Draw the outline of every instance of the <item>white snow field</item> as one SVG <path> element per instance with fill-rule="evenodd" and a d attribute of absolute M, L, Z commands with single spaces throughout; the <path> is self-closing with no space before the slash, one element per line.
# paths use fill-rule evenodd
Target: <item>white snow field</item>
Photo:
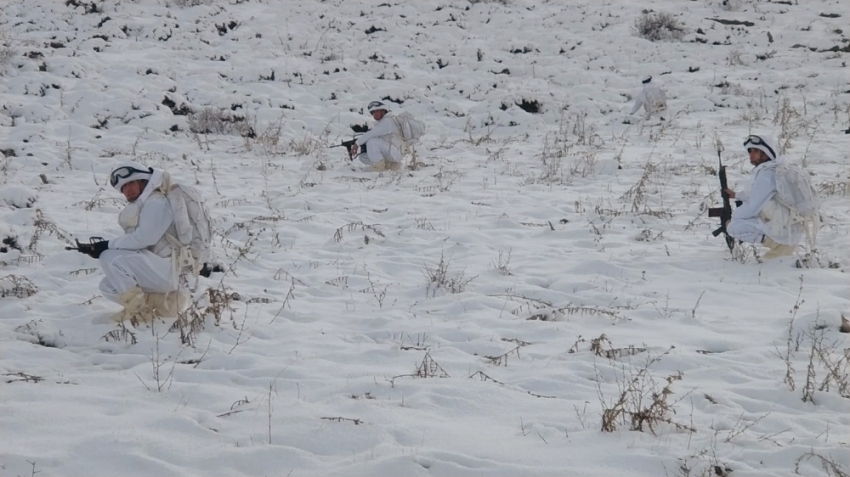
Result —
<path fill-rule="evenodd" d="M 848 161 L 850 146 L 850 11 L 846 0 L 721 1 L 337 0 L 3 0 L 0 21 L 0 378 L 0 473 L 4 476 L 813 476 L 847 476 L 850 471 L 850 336 L 839 331 L 842 314 L 850 319 Z M 163 168 L 204 193 L 216 224 L 215 252 L 227 271 L 199 281 L 186 321 L 121 328 L 109 318 L 121 308 L 99 296 L 98 261 L 63 247 L 92 236 L 115 237 L 123 197 L 108 185 L 108 171 L 123 159 Z M 723 144 L 730 184 L 744 185 L 751 167 L 741 143 L 749 133 L 776 135 L 789 160 L 808 169 L 823 199 L 822 224 L 814 252 L 801 245 L 794 257 L 765 262 L 762 247 L 742 246 L 731 255 L 706 208 L 720 205 L 715 137 Z M 428 130 L 400 172 L 368 172 L 333 145 L 352 137 L 352 127 L 373 124 L 364 106 L 380 99 L 426 122 Z M 669 109 L 659 118 L 626 115 L 645 75 L 667 91 Z M 639 37 L 635 21 L 665 13 L 678 25 L 657 42 Z"/>

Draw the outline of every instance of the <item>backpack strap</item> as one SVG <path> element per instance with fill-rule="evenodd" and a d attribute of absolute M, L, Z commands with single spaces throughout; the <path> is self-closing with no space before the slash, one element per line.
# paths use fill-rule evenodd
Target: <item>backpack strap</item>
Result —
<path fill-rule="evenodd" d="M 815 250 L 817 245 L 816 241 L 818 232 L 820 227 L 820 214 L 813 215 L 815 216 L 804 219 L 802 223 L 806 236 L 806 242 L 810 252 Z"/>
<path fill-rule="evenodd" d="M 166 233 L 164 236 L 172 247 L 171 266 L 172 264 L 172 278 L 176 282 L 181 284 L 183 272 L 189 272 L 193 279 L 189 287 L 193 291 L 197 286 L 199 279 L 200 273 L 204 265 L 203 261 L 194 257 L 190 248 L 188 245 L 184 245 L 173 235 Z"/>

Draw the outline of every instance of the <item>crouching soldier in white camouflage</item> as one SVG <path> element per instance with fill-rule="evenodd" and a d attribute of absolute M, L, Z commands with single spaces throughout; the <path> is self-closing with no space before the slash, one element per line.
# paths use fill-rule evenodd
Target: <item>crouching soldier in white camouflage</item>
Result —
<path fill-rule="evenodd" d="M 128 320 L 132 323 L 149 322 L 158 317 L 176 317 L 181 308 L 188 300 L 188 292 L 178 293 L 178 278 L 172 259 L 173 247 L 166 235 L 177 236 L 172 207 L 164 192 L 171 188 L 169 175 L 161 170 L 146 167 L 136 162 L 126 162 L 115 168 L 110 175 L 110 184 L 124 195 L 129 203 L 119 214 L 118 222 L 126 234 L 110 240 L 95 242 L 85 249 L 81 246 L 81 251 L 99 260 L 105 276 L 100 284 L 100 290 L 104 297 L 123 306 L 123 311 L 113 317 L 115 321 Z"/>
<path fill-rule="evenodd" d="M 352 157 L 357 156 L 360 146 L 366 144 L 366 152 L 359 155 L 360 161 L 369 166 L 371 171 L 379 171 L 388 170 L 397 171 L 401 169 L 402 153 L 401 147 L 403 142 L 398 124 L 393 118 L 386 105 L 380 101 L 373 101 L 366 107 L 377 122 L 372 129 L 358 137 L 355 143 L 351 145 L 350 153 Z"/>
<path fill-rule="evenodd" d="M 664 91 L 651 83 L 653 76 L 648 76 L 642 80 L 643 86 L 642 90 L 635 99 L 634 105 L 629 114 L 634 115 L 640 108 L 644 108 L 647 119 L 654 114 L 659 114 L 667 109 L 666 95 Z M 664 119 L 662 116 L 660 119 Z"/>
<path fill-rule="evenodd" d="M 729 235 L 743 242 L 762 244 L 770 249 L 763 257 L 768 259 L 791 255 L 802 240 L 805 228 L 802 223 L 794 220 L 792 210 L 777 199 L 777 168 L 783 159 L 776 154 L 772 140 L 764 136 L 753 135 L 746 138 L 744 145 L 749 154 L 750 162 L 754 167 L 746 191 L 736 192 L 728 188 L 723 191 L 730 198 L 742 201 L 741 205 L 733 211 L 731 220 L 726 222 L 726 230 Z"/>

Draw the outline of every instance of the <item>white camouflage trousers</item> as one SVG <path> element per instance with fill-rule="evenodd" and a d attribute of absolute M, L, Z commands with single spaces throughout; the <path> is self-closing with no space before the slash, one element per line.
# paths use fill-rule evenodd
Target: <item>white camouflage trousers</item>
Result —
<path fill-rule="evenodd" d="M 368 152 L 359 155 L 360 161 L 367 165 L 373 165 L 385 160 L 388 162 L 400 162 L 402 158 L 402 154 L 398 146 L 397 141 L 389 141 L 383 137 L 377 137 L 368 140 L 365 144 Z"/>
<path fill-rule="evenodd" d="M 766 234 L 767 227 L 764 221 L 759 218 L 752 218 L 750 219 L 732 219 L 729 223 L 726 229 L 727 233 L 736 239 L 748 243 L 762 243 L 763 239 Z"/>
<path fill-rule="evenodd" d="M 145 293 L 169 293 L 177 290 L 177 281 L 174 277 L 171 258 L 163 258 L 147 250 L 138 251 L 134 250 L 109 249 L 104 251 L 100 256 L 99 260 L 105 277 L 101 280 L 99 288 L 103 296 L 111 301 L 119 303 L 118 296 L 138 285 Z"/>

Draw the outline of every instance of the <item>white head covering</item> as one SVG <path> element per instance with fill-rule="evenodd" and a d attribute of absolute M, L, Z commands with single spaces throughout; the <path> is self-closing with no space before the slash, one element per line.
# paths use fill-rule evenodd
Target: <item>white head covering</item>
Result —
<path fill-rule="evenodd" d="M 745 139 L 744 146 L 747 150 L 752 149 L 757 149 L 762 151 L 772 160 L 777 160 L 777 154 L 773 144 L 775 144 L 773 138 L 769 136 L 759 135 L 750 135 Z"/>
<path fill-rule="evenodd" d="M 117 191 L 121 192 L 123 186 L 130 182 L 138 180 L 150 180 L 154 170 L 134 161 L 124 161 L 115 167 L 110 174 L 110 182 Z"/>
<path fill-rule="evenodd" d="M 383 102 L 379 101 L 372 101 L 367 107 L 367 108 L 370 113 L 379 110 L 389 111 L 389 108 Z"/>

